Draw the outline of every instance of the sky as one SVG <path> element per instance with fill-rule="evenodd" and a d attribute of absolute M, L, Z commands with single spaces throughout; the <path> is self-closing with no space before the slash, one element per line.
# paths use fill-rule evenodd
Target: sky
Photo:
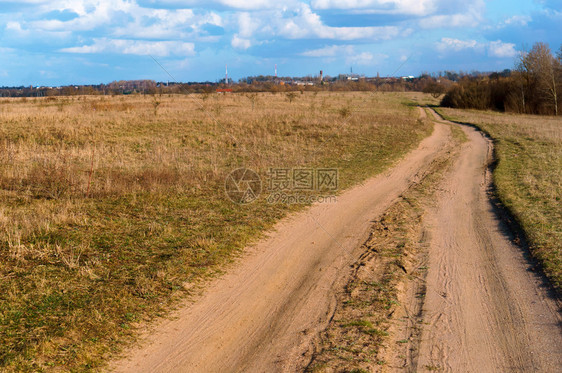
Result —
<path fill-rule="evenodd" d="M 287 0 L 283 1 L 251 0 L 0 0 L 0 86 L 92 84 L 107 83 L 117 80 L 151 79 L 157 81 L 217 81 L 224 77 L 226 64 L 231 78 L 273 74 L 276 64 L 279 76 L 316 76 L 320 70 L 331 76 L 351 72 L 370 76 L 403 76 L 444 71 L 495 71 L 513 67 L 518 51 L 529 49 L 537 41 L 548 43 L 554 52 L 562 45 L 562 0 Z"/>

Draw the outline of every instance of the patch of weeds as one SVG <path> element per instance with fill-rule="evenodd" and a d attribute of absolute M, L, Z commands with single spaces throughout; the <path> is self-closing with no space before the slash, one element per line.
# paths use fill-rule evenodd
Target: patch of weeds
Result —
<path fill-rule="evenodd" d="M 424 368 L 429 371 L 436 371 L 442 369 L 439 366 L 435 365 L 425 365 Z"/>

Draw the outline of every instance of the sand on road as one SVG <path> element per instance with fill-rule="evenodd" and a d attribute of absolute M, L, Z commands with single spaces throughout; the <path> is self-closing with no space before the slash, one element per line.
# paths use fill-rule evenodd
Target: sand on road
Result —
<path fill-rule="evenodd" d="M 535 264 L 529 260 L 525 249 L 514 243 L 514 237 L 501 218 L 501 213 L 490 198 L 491 178 L 489 165 L 492 160 L 492 142 L 476 129 L 444 121 L 434 112 L 435 120 L 462 128 L 468 139 L 459 150 L 459 155 L 441 182 L 433 206 L 428 206 L 424 220 L 428 241 L 428 268 L 421 319 L 422 330 L 410 359 L 403 367 L 390 367 L 386 370 L 417 372 L 422 371 L 467 372 L 562 372 L 562 344 L 560 304 L 543 277 L 533 269 Z"/>

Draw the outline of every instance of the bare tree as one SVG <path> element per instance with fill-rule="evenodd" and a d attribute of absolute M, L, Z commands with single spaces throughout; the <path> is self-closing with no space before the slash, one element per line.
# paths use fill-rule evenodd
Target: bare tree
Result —
<path fill-rule="evenodd" d="M 440 82 L 432 80 L 430 80 L 425 86 L 422 90 L 422 92 L 431 94 L 434 98 L 437 98 L 446 92 L 446 87 Z"/>
<path fill-rule="evenodd" d="M 537 94 L 540 102 L 545 102 L 554 109 L 554 114 L 558 116 L 558 96 L 559 84 L 560 56 L 554 57 L 548 45 L 541 42 L 536 42 L 529 52 L 523 53 L 520 56 L 517 68 L 521 75 L 528 91 L 530 89 L 533 94 Z M 523 91 L 523 105 L 525 108 L 525 97 Z"/>
<path fill-rule="evenodd" d="M 519 92 L 521 109 L 520 113 L 527 113 L 527 99 L 531 94 L 533 86 L 534 81 L 532 73 L 532 69 L 529 58 L 528 59 L 529 53 L 523 50 L 519 54 L 516 63 L 516 67 L 513 76 L 515 83 L 518 88 Z"/>
<path fill-rule="evenodd" d="M 561 97 L 556 92 L 561 90 L 562 86 L 562 45 L 561 45 L 554 60 L 554 84 L 555 88 L 554 89 L 554 93 L 556 96 L 556 115 L 558 115 L 558 110 L 557 106 L 558 102 L 558 97 Z"/>

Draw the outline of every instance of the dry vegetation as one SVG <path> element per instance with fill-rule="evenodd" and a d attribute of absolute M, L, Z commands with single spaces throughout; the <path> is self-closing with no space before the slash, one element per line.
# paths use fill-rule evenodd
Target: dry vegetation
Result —
<path fill-rule="evenodd" d="M 512 115 L 470 110 L 443 109 L 439 111 L 449 119 L 474 124 L 489 134 L 494 140 L 498 164 L 494 174 L 494 180 L 500 200 L 512 213 L 527 235 L 534 255 L 541 261 L 547 274 L 560 290 L 562 286 L 562 212 L 561 208 L 562 188 L 562 119 L 558 117 L 542 117 L 527 115 Z"/>
<path fill-rule="evenodd" d="M 517 57 L 514 71 L 505 70 L 501 73 L 483 74 L 462 77 L 458 82 L 451 86 L 441 103 L 442 106 L 464 109 L 493 110 L 529 114 L 558 115 L 560 103 L 560 87 L 562 87 L 562 46 L 554 55 L 547 43 L 538 42 L 528 51 L 522 51 Z"/>
<path fill-rule="evenodd" d="M 124 342 L 132 340 L 137 323 L 166 312 L 175 299 L 189 292 L 188 288 L 217 271 L 274 222 L 295 207 L 267 204 L 263 198 L 250 205 L 239 206 L 226 199 L 223 189 L 226 174 L 241 166 L 252 168 L 264 177 L 269 167 L 339 167 L 341 186 L 345 188 L 385 169 L 429 133 L 431 125 L 417 121 L 415 109 L 402 103 L 403 95 L 367 93 L 304 93 L 289 97 L 284 94 L 265 94 L 86 97 L 31 99 L 3 99 L 0 108 L 0 371 L 87 370 L 101 366 L 105 357 L 118 351 Z"/>

